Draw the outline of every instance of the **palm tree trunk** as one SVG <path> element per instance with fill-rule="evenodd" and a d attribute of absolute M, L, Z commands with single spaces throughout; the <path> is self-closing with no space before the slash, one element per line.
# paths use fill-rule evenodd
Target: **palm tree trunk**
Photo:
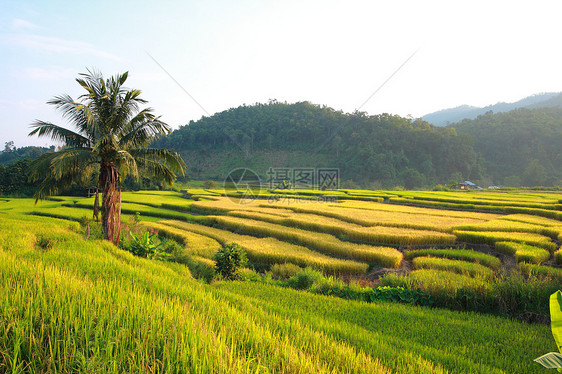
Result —
<path fill-rule="evenodd" d="M 120 241 L 121 227 L 121 190 L 119 187 L 118 194 L 117 204 L 116 208 L 117 212 L 117 216 L 116 223 L 115 221 L 117 235 L 116 236 L 115 244 L 118 245 Z"/>
<path fill-rule="evenodd" d="M 99 184 L 96 188 L 95 198 L 93 210 L 93 219 L 95 219 L 97 223 L 98 221 L 99 223 Z"/>
<path fill-rule="evenodd" d="M 113 164 L 105 164 L 107 165 L 102 165 L 100 173 L 100 181 L 103 189 L 102 206 L 102 225 L 104 233 L 104 239 L 111 241 L 115 244 L 115 235 L 116 223 L 115 219 L 119 194 L 118 195 L 119 175 L 117 170 Z M 120 203 L 119 205 L 119 211 L 120 209 Z"/>

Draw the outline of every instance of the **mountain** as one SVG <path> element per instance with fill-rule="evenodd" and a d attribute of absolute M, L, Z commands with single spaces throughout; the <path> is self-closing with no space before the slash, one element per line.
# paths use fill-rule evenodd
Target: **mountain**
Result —
<path fill-rule="evenodd" d="M 488 112 L 473 119 L 467 119 L 449 126 L 456 130 L 458 134 L 470 136 L 474 142 L 473 148 L 479 157 L 491 184 L 501 184 L 509 186 L 545 186 L 562 185 L 562 113 L 562 107 L 550 107 L 548 108 L 521 108 L 502 113 L 496 113 Z M 559 96 L 552 99 L 559 100 Z"/>
<path fill-rule="evenodd" d="M 273 101 L 267 104 L 258 104 L 233 108 L 185 125 L 157 142 L 156 146 L 174 149 L 180 153 L 188 165 L 188 175 L 195 179 L 224 180 L 230 171 L 239 168 L 250 168 L 267 181 L 269 168 L 282 169 L 334 168 L 339 170 L 340 180 L 366 187 L 390 188 L 399 185 L 409 188 L 431 186 L 455 179 L 470 178 L 477 179 L 481 176 L 479 166 L 469 136 L 458 135 L 454 129 L 434 126 L 420 119 L 413 120 L 390 114 L 370 115 L 361 112 L 347 113 L 305 102 L 290 104 Z"/>
<path fill-rule="evenodd" d="M 536 108 L 557 107 L 562 108 L 562 93 L 542 93 L 527 97 L 514 103 L 506 103 L 502 102 L 484 107 L 477 107 L 464 105 L 453 108 L 446 109 L 424 115 L 422 119 L 437 126 L 445 126 L 451 123 L 462 121 L 464 119 L 474 119 L 479 115 L 483 114 L 490 111 L 494 113 L 498 113 L 510 111 L 519 108 Z"/>

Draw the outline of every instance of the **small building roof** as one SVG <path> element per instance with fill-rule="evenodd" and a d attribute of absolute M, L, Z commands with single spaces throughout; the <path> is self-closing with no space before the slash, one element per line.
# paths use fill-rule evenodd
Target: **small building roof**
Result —
<path fill-rule="evenodd" d="M 475 186 L 476 186 L 475 184 L 469 181 L 463 181 L 465 182 L 461 182 L 460 185 Z"/>

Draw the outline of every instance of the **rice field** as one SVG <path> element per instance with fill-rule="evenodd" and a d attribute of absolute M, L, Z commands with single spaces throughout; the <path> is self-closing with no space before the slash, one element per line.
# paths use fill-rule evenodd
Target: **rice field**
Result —
<path fill-rule="evenodd" d="M 226 216 L 209 216 L 208 218 L 214 223 L 227 228 L 237 231 L 241 231 L 251 235 L 255 235 L 265 237 L 270 237 L 289 242 L 293 242 L 323 253 L 345 258 L 345 257 L 389 267 L 399 267 L 403 257 L 402 253 L 394 248 L 365 245 L 342 241 L 332 235 L 293 228 L 266 222 L 242 218 Z"/>
<path fill-rule="evenodd" d="M 142 225 L 180 243 L 189 268 L 182 264 L 137 258 L 105 242 L 84 239 L 78 232 L 83 217 L 90 217 L 93 198 L 61 197 L 35 204 L 35 200 L 5 198 L 0 201 L 0 326 L 8 326 L 0 331 L 0 372 L 15 373 L 50 372 L 211 372 L 222 373 L 273 372 L 424 373 L 447 372 L 542 372 L 532 359 L 555 347 L 547 325 L 522 323 L 500 317 L 381 302 L 370 304 L 311 294 L 259 282 L 202 283 L 192 277 L 198 272 L 212 272 L 214 255 L 221 245 L 236 242 L 245 250 L 253 266 L 262 273 L 274 265 L 291 264 L 319 269 L 328 275 L 367 279 L 383 267 L 397 269 L 399 275 L 387 274 L 376 280 L 378 285 L 418 289 L 429 293 L 443 306 L 453 301 L 458 309 L 496 299 L 499 292 L 508 293 L 503 252 L 519 263 L 511 272 L 525 278 L 514 281 L 529 298 L 510 301 L 534 306 L 541 304 L 537 297 L 562 284 L 562 253 L 560 249 L 562 221 L 547 217 L 542 211 L 556 212 L 562 195 L 533 193 L 443 193 L 400 191 L 323 191 L 313 194 L 298 190 L 286 195 L 304 197 L 337 196 L 338 202 L 257 200 L 247 205 L 220 196 L 220 192 L 201 190 L 182 193 L 170 191 L 143 191 L 122 194 L 124 223 L 139 212 Z M 435 209 L 395 204 L 394 197 L 445 204 L 469 204 L 485 208 L 475 211 Z M 480 250 L 452 248 L 461 242 Z M 501 214 L 484 212 L 491 207 L 502 207 Z M 510 209 L 525 211 L 506 215 Z M 247 269 L 249 276 L 260 276 Z"/>
<path fill-rule="evenodd" d="M 460 260 L 456 260 L 441 258 L 436 258 L 428 256 L 421 256 L 413 259 L 413 265 L 414 269 L 429 269 L 442 270 L 472 276 L 480 276 L 488 279 L 494 275 L 494 271 L 487 267 L 476 263 Z"/>
<path fill-rule="evenodd" d="M 514 232 L 488 231 L 468 231 L 456 230 L 452 232 L 457 236 L 459 241 L 474 243 L 494 244 L 498 242 L 510 241 L 519 243 L 523 243 L 543 248 L 551 252 L 555 251 L 557 247 L 548 237 L 541 235 L 532 233 Z"/>
<path fill-rule="evenodd" d="M 542 248 L 522 243 L 510 242 L 495 242 L 495 249 L 500 252 L 513 256 L 517 262 L 524 262 L 536 264 L 540 264 L 550 259 L 550 252 Z"/>
<path fill-rule="evenodd" d="M 466 262 L 471 262 L 485 266 L 495 270 L 499 270 L 501 266 L 501 262 L 498 258 L 491 255 L 472 250 L 462 249 L 455 249 L 451 248 L 447 249 L 434 249 L 430 248 L 426 249 L 410 250 L 405 252 L 404 257 L 409 260 L 414 259 L 420 256 L 426 256 L 438 258 L 443 258 L 455 260 L 460 260 Z"/>
<path fill-rule="evenodd" d="M 194 280 L 186 266 L 137 258 L 104 242 L 85 240 L 72 231 L 78 225 L 69 221 L 30 216 L 0 217 L 0 320 L 7 329 L 0 329 L 0 371 L 10 373 L 63 372 L 144 372 L 244 373 L 253 372 L 376 373 L 495 372 L 542 372 L 531 359 L 554 347 L 548 326 L 526 324 L 497 317 L 387 303 L 369 304 L 310 294 L 260 283 L 235 282 L 207 285 Z M 37 238 L 50 233 L 59 239 L 47 250 L 36 247 Z"/>
<path fill-rule="evenodd" d="M 187 231 L 209 237 L 223 245 L 234 242 L 240 245 L 247 253 L 249 259 L 258 263 L 270 265 L 277 263 L 293 263 L 300 266 L 310 266 L 318 268 L 330 274 L 364 274 L 368 268 L 368 264 L 356 261 L 335 258 L 313 251 L 306 247 L 278 240 L 270 237 L 258 238 L 253 236 L 236 234 L 229 231 L 197 224 L 178 221 L 160 221 L 159 230 L 166 232 L 165 226 Z"/>

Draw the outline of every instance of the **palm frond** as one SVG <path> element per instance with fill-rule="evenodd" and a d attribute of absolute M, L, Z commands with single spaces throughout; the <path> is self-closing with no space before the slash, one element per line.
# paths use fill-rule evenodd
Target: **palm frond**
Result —
<path fill-rule="evenodd" d="M 185 175 L 186 164 L 180 155 L 176 152 L 167 149 L 147 148 L 130 150 L 130 154 L 136 159 L 138 164 L 142 167 L 147 162 L 157 162 L 162 164 L 169 168 L 173 172 L 181 175 Z"/>
<path fill-rule="evenodd" d="M 74 147 L 84 147 L 89 146 L 90 140 L 82 135 L 70 130 L 53 124 L 48 122 L 38 120 L 31 124 L 31 127 L 35 129 L 29 133 L 29 136 L 37 135 L 38 137 L 49 136 L 54 141 L 60 141 L 67 145 Z"/>
<path fill-rule="evenodd" d="M 137 162 L 133 156 L 129 152 L 124 150 L 116 151 L 116 155 L 112 158 L 115 160 L 115 164 L 118 169 L 121 176 L 122 180 L 129 174 L 136 178 L 139 176 Z"/>

